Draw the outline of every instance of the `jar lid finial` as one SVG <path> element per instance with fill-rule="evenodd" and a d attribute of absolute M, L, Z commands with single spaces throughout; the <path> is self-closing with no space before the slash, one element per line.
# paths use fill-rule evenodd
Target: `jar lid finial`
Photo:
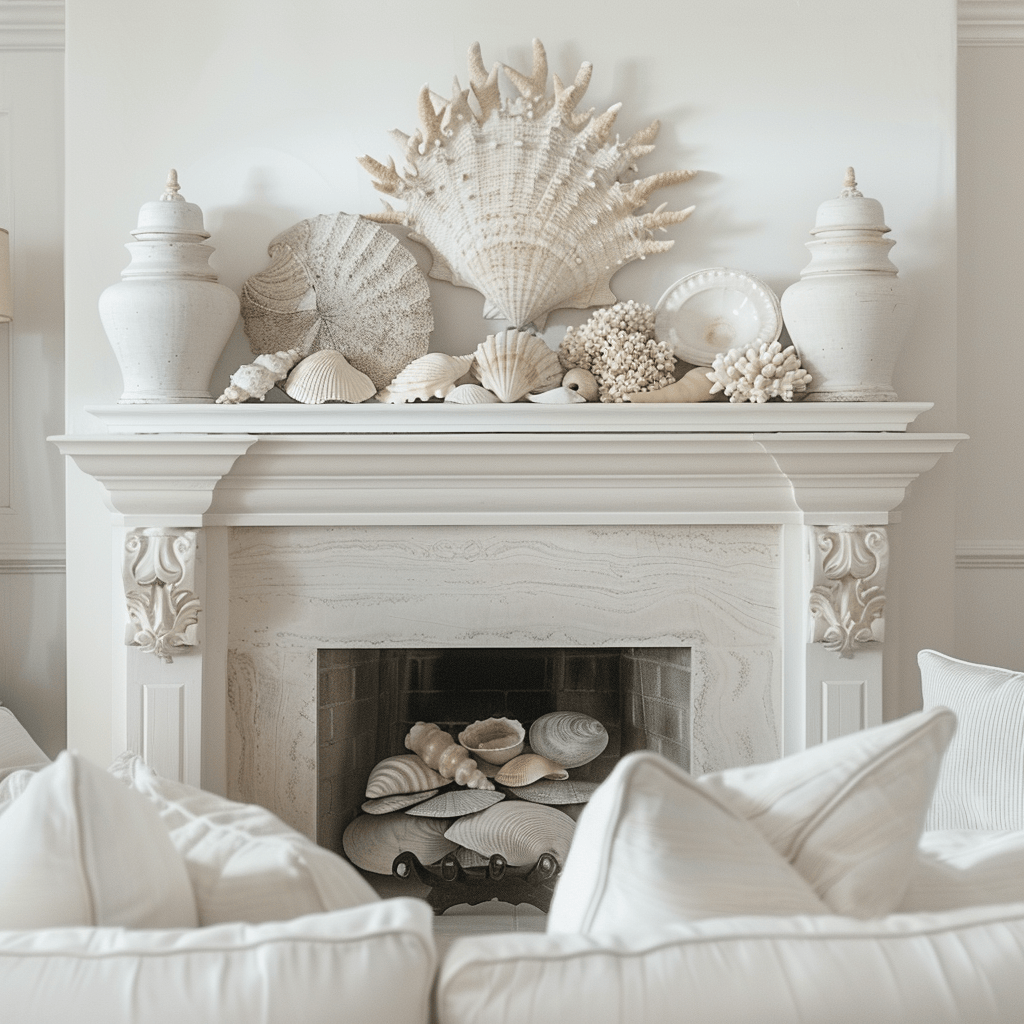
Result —
<path fill-rule="evenodd" d="M 862 198 L 863 194 L 859 191 L 855 177 L 855 172 L 853 167 L 847 167 L 843 190 L 840 194 L 840 198 Z"/>
<path fill-rule="evenodd" d="M 178 182 L 177 173 L 176 169 L 169 170 L 164 192 L 161 197 L 161 201 L 184 201 L 184 197 L 180 195 L 180 186 Z"/>

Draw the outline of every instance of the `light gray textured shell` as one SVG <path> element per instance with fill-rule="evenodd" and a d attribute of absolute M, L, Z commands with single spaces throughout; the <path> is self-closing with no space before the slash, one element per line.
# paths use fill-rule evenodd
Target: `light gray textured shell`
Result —
<path fill-rule="evenodd" d="M 284 392 L 294 400 L 310 406 L 329 402 L 360 403 L 376 394 L 377 389 L 370 377 L 353 367 L 341 352 L 331 349 L 324 349 L 313 353 L 303 359 L 291 370 L 284 384 Z"/>
<path fill-rule="evenodd" d="M 439 792 L 438 788 L 422 792 L 408 793 L 400 793 L 366 800 L 361 806 L 362 811 L 371 814 L 382 814 L 407 808 L 415 804 L 428 800 Z"/>
<path fill-rule="evenodd" d="M 568 773 L 562 765 L 540 754 L 534 752 L 520 755 L 504 765 L 495 777 L 495 781 L 503 785 L 512 786 L 527 786 L 542 778 L 563 780 L 568 778 Z"/>
<path fill-rule="evenodd" d="M 408 808 L 408 813 L 417 816 L 435 817 L 452 819 L 464 815 L 478 812 L 504 799 L 506 795 L 496 790 L 484 790 L 461 788 L 436 795 L 432 799 Z"/>
<path fill-rule="evenodd" d="M 376 815 L 366 814 L 357 816 L 345 829 L 342 839 L 343 850 L 350 861 L 358 867 L 379 874 L 391 875 L 394 858 L 405 851 L 414 853 L 422 864 L 432 864 L 459 845 L 445 838 L 444 833 L 451 823 L 448 819 L 413 817 L 402 810 L 386 814 Z"/>
<path fill-rule="evenodd" d="M 526 731 L 518 720 L 492 717 L 474 722 L 459 733 L 458 742 L 471 753 L 479 766 L 481 761 L 494 765 L 502 765 L 519 755 L 523 749 Z"/>
<path fill-rule="evenodd" d="M 555 780 L 541 779 L 529 785 L 517 787 L 509 786 L 509 790 L 517 797 L 531 802 L 550 805 L 563 805 L 584 804 L 589 801 L 599 783 L 573 780 Z"/>
<path fill-rule="evenodd" d="M 424 763 L 417 754 L 402 754 L 388 757 L 377 764 L 370 773 L 365 794 L 367 798 L 377 798 L 400 793 L 412 793 L 438 789 L 447 784 L 448 780 Z"/>
<path fill-rule="evenodd" d="M 487 857 L 496 853 L 502 855 L 511 866 L 533 865 L 543 853 L 552 853 L 564 865 L 575 827 L 575 821 L 555 808 L 523 801 L 505 801 L 478 813 L 457 819 L 445 832 L 446 838 Z"/>
<path fill-rule="evenodd" d="M 609 736 L 601 722 L 590 716 L 576 712 L 553 712 L 536 719 L 530 728 L 529 739 L 532 749 L 566 768 L 572 769 L 588 763 L 600 755 L 608 744 Z"/>

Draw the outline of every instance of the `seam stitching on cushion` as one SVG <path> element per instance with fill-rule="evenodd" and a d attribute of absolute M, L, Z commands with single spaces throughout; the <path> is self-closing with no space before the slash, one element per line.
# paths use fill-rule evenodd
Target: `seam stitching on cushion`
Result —
<path fill-rule="evenodd" d="M 81 812 L 80 803 L 80 773 L 77 763 L 67 754 L 69 766 L 71 806 L 74 810 L 74 837 L 76 844 L 76 860 L 80 867 L 83 886 L 87 898 L 89 918 L 93 926 L 98 925 L 92 867 L 86 863 L 86 844 L 84 840 L 84 816 Z"/>

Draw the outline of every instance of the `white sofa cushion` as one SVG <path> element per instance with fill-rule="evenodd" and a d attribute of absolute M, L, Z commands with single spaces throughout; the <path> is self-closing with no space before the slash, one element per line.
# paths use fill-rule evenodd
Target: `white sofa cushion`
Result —
<path fill-rule="evenodd" d="M 0 781 L 13 772 L 20 769 L 26 769 L 37 771 L 49 764 L 50 760 L 34 741 L 9 708 L 0 705 Z"/>
<path fill-rule="evenodd" d="M 941 769 L 925 827 L 930 830 L 965 829 L 996 830 L 1024 830 L 1024 673 L 961 661 L 932 650 L 923 650 L 918 654 L 924 706 L 944 705 L 953 709 L 958 719 L 958 728 Z"/>
<path fill-rule="evenodd" d="M 252 923 L 288 919 L 302 915 L 344 909 L 379 900 L 379 896 L 351 864 L 338 855 L 314 843 L 259 805 L 238 803 L 189 785 L 160 777 L 136 755 L 125 752 L 109 768 L 111 774 L 147 798 L 155 806 L 171 840 L 183 858 L 192 883 L 201 926 L 241 920 Z"/>
<path fill-rule="evenodd" d="M 955 911 L 940 915 L 895 915 L 871 922 L 830 916 L 777 918 L 725 918 L 679 923 L 645 935 L 602 937 L 580 935 L 514 934 L 465 937 L 453 943 L 440 970 L 436 998 L 439 1024 L 630 1024 L 669 1021 L 720 1024 L 1005 1024 L 1021 1021 L 1024 1005 L 1024 904 Z"/>
<path fill-rule="evenodd" d="M 424 902 L 402 897 L 343 911 L 260 925 L 234 924 L 184 931 L 126 931 L 122 929 L 55 929 L 36 932 L 0 932 L 0 1018 L 7 1024 L 228 1024 L 325 1024 L 344 1021 L 389 1024 L 426 1024 L 437 957 L 431 933 L 432 914 Z"/>
<path fill-rule="evenodd" d="M 64 752 L 50 765 L 35 774 L 23 792 L 0 817 L 0 929 L 29 929 L 82 925 L 119 925 L 131 928 L 195 927 L 198 918 L 186 869 L 156 812 L 147 801 L 121 786 L 106 773 L 75 754 Z"/>
<path fill-rule="evenodd" d="M 13 803 L 16 798 L 22 794 L 35 776 L 36 771 L 31 769 L 21 769 L 9 772 L 0 782 L 0 815 Z"/>
<path fill-rule="evenodd" d="M 640 750 L 621 759 L 582 813 L 550 906 L 547 931 L 593 934 L 648 930 L 679 919 L 742 913 L 784 914 L 828 912 L 804 880 L 750 823 L 735 815 L 708 790 L 660 755 Z"/>
<path fill-rule="evenodd" d="M 861 917 L 881 916 L 899 907 L 917 862 L 917 848 L 943 756 L 956 727 L 955 715 L 946 708 L 938 707 L 827 742 L 768 764 L 726 770 L 700 778 L 700 784 L 752 824 L 804 877 L 833 912 Z"/>

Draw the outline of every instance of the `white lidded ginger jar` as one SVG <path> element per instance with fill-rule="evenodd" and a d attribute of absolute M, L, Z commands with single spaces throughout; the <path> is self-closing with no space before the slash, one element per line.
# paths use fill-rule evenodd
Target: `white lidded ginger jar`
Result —
<path fill-rule="evenodd" d="M 849 167 L 842 194 L 819 205 L 811 242 L 806 243 L 812 260 L 801 273 L 801 280 L 790 286 L 781 297 L 782 316 L 804 367 L 813 375 L 804 401 L 896 401 L 892 380 L 894 368 L 913 315 L 914 305 L 887 254 L 896 241 L 883 237 L 890 229 L 885 225 L 882 207 L 877 200 L 864 197 L 857 187 L 853 169 Z"/>
<path fill-rule="evenodd" d="M 209 387 L 213 371 L 239 316 L 239 299 L 231 289 L 219 283 L 208 262 L 214 247 L 202 243 L 210 236 L 204 227 L 202 209 L 181 197 L 176 173 L 172 168 L 161 200 L 143 204 L 136 229 L 130 233 L 136 240 L 126 245 L 133 259 L 122 273 L 122 280 L 106 289 L 99 298 L 100 317 L 121 369 L 124 388 L 119 404 L 212 403 Z"/>

